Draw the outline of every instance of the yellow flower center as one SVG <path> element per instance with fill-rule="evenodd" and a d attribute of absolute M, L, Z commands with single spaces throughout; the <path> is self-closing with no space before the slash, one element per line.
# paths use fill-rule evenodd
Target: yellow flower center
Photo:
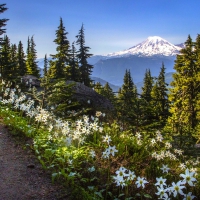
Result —
<path fill-rule="evenodd" d="M 180 189 L 178 188 L 180 187 L 176 186 L 175 185 L 174 190 L 178 191 Z"/>
<path fill-rule="evenodd" d="M 190 179 L 189 175 L 188 177 L 187 175 L 186 180 L 189 181 Z"/>

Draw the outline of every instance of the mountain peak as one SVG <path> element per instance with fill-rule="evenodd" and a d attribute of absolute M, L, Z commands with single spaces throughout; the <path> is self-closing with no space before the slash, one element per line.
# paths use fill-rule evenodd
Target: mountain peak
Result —
<path fill-rule="evenodd" d="M 157 41 L 164 40 L 164 39 L 158 36 L 150 36 L 146 39 L 149 40 Z"/>
<path fill-rule="evenodd" d="M 176 46 L 172 44 L 166 40 L 158 36 L 150 36 L 144 41 L 126 50 L 114 53 L 109 54 L 106 56 L 113 57 L 122 57 L 131 55 L 135 55 L 143 57 L 147 57 L 155 55 L 170 56 L 174 56 L 178 54 L 182 47 Z"/>

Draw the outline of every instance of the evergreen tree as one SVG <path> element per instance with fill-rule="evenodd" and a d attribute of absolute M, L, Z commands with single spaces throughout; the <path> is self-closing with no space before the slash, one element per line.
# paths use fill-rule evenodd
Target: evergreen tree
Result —
<path fill-rule="evenodd" d="M 141 97 L 148 103 L 150 102 L 152 98 L 151 97 L 151 93 L 153 86 L 153 77 L 151 75 L 150 69 L 148 70 L 146 70 L 143 82 L 142 92 Z"/>
<path fill-rule="evenodd" d="M 34 40 L 33 35 L 30 40 L 28 37 L 27 48 L 27 57 L 26 64 L 27 70 L 27 74 L 32 75 L 38 77 L 40 77 L 39 71 L 36 59 L 37 59 L 37 53 L 35 49 L 35 45 L 36 47 Z"/>
<path fill-rule="evenodd" d="M 28 36 L 27 47 L 27 52 L 26 50 L 27 57 L 26 62 L 26 66 L 27 70 L 26 68 L 27 74 L 32 74 L 32 70 L 30 66 L 31 66 L 32 58 L 31 60 L 30 46 L 30 40 Z"/>
<path fill-rule="evenodd" d="M 51 78 L 67 78 L 67 66 L 69 69 L 70 57 L 70 45 L 68 40 L 67 37 L 68 31 L 67 33 L 63 24 L 62 18 L 60 18 L 60 24 L 57 31 L 56 32 L 56 38 L 54 41 L 57 46 L 56 50 L 57 52 L 57 54 L 53 55 L 51 55 L 52 59 L 50 62 L 50 67 L 49 74 Z"/>
<path fill-rule="evenodd" d="M 161 109 L 160 104 L 160 99 L 161 101 L 160 97 L 160 93 L 159 89 L 158 82 L 156 81 L 152 89 L 151 95 L 152 97 L 152 103 L 151 101 L 153 108 L 154 106 L 154 115 L 157 120 L 159 120 L 160 112 Z"/>
<path fill-rule="evenodd" d="M 28 36 L 27 45 L 27 51 L 26 52 L 28 56 L 30 53 L 30 40 Z"/>
<path fill-rule="evenodd" d="M 19 76 L 23 76 L 27 73 L 26 68 L 26 62 L 25 58 L 26 58 L 23 48 L 23 45 L 21 41 L 20 41 L 18 45 L 17 52 L 17 64 L 18 64 L 17 68 L 18 74 Z"/>
<path fill-rule="evenodd" d="M 156 123 L 163 127 L 169 115 L 169 106 L 168 97 L 167 90 L 168 92 L 167 85 L 168 85 L 165 81 L 165 68 L 163 63 L 161 69 L 161 70 L 156 82 L 153 87 L 152 90 L 151 94 L 152 98 L 152 106 L 154 114 L 155 120 L 156 118 Z"/>
<path fill-rule="evenodd" d="M 160 114 L 161 120 L 165 120 L 164 121 L 168 118 L 169 112 L 168 113 L 169 108 L 168 95 L 167 93 L 168 91 L 167 87 L 168 85 L 165 80 L 165 68 L 163 63 L 161 69 L 161 70 L 157 80 L 158 85 L 158 89 L 160 101 L 159 102 Z"/>
<path fill-rule="evenodd" d="M 76 49 L 74 45 L 74 41 L 72 44 L 71 54 L 70 67 L 70 72 L 69 70 L 70 75 L 70 79 L 77 82 L 81 80 L 80 79 L 79 67 L 76 55 L 77 51 L 76 53 Z"/>
<path fill-rule="evenodd" d="M 70 110 L 78 109 L 76 108 L 80 105 L 79 104 L 73 97 L 74 91 L 73 89 L 74 83 L 68 84 L 66 84 L 66 80 L 64 78 L 62 79 L 57 79 L 54 81 L 47 84 L 46 83 L 47 89 L 46 93 L 47 95 L 47 103 L 50 108 L 53 107 L 54 107 L 54 114 L 56 114 L 58 116 L 67 119 L 65 118 L 72 118 L 72 116 L 70 117 Z"/>
<path fill-rule="evenodd" d="M 92 72 L 93 66 L 89 64 L 88 65 L 87 59 L 93 55 L 89 53 L 89 51 L 90 47 L 85 46 L 85 40 L 84 29 L 83 24 L 82 26 L 77 36 L 76 35 L 77 39 L 76 43 L 79 47 L 79 51 L 78 49 L 77 56 L 78 60 L 80 69 L 80 81 L 86 85 L 87 86 L 91 86 L 91 85 L 92 79 L 91 81 L 90 76 Z"/>
<path fill-rule="evenodd" d="M 116 103 L 116 98 L 114 94 L 112 89 L 108 83 L 109 82 L 107 82 L 102 89 L 104 89 L 102 91 L 102 95 L 108 99 L 109 101 L 110 99 L 110 101 L 113 105 L 114 107 Z"/>
<path fill-rule="evenodd" d="M 4 37 L 1 53 L 1 72 L 0 72 L 3 78 L 7 79 L 11 79 L 12 74 L 11 61 L 11 51 L 10 40 L 6 34 Z"/>
<path fill-rule="evenodd" d="M 94 86 L 94 89 L 97 93 L 102 95 L 103 91 L 103 87 L 100 82 L 96 82 Z"/>
<path fill-rule="evenodd" d="M 31 49 L 30 47 L 32 58 L 32 62 L 33 66 L 32 64 L 33 75 L 39 78 L 40 76 L 40 74 L 37 63 L 39 62 L 36 61 L 37 57 L 37 52 L 35 48 L 36 44 L 35 44 L 33 36 L 31 38 L 31 46 L 30 44 Z"/>
<path fill-rule="evenodd" d="M 198 34 L 196 40 L 194 52 L 195 54 L 195 58 L 196 72 L 196 76 L 193 78 L 197 79 L 195 81 L 195 83 L 199 84 L 200 78 L 200 69 L 199 71 L 200 67 L 200 34 Z M 198 121 L 197 124 L 195 131 L 196 138 L 198 139 L 198 142 L 200 142 L 200 92 L 197 94 L 196 101 L 196 112 L 197 112 L 196 116 Z M 196 89 L 200 91 L 200 87 Z"/>
<path fill-rule="evenodd" d="M 170 90 L 169 98 L 171 102 L 170 112 L 172 116 L 169 118 L 169 122 L 168 124 L 171 129 L 174 133 L 179 134 L 181 138 L 180 141 L 180 146 L 185 145 L 184 139 L 185 137 L 193 139 L 191 136 L 195 129 L 198 123 L 198 117 L 199 111 L 198 107 L 200 86 L 200 81 L 199 77 L 200 71 L 200 66 L 197 61 L 199 56 L 199 36 L 197 39 L 197 44 L 194 43 L 189 35 L 187 40 L 185 43 L 185 48 L 181 50 L 179 55 L 177 55 L 174 68 L 177 71 L 173 75 L 174 80 L 171 84 L 172 88 Z"/>
<path fill-rule="evenodd" d="M 1 54 L 3 53 L 2 50 L 3 41 L 6 39 L 1 37 L 0 38 L 0 72 L 2 76 L 3 71 L 3 67 L 6 67 L 2 65 L 4 64 L 2 63 L 4 63 L 5 66 L 5 57 L 6 56 Z M 7 30 L 2 27 L 6 26 L 6 21 L 7 23 L 8 19 L 0 19 L 0 36 L 6 32 L 6 31 Z M 5 8 L 6 4 L 0 4 L 0 14 L 1 14 L 7 10 L 7 9 L 6 6 Z"/>
<path fill-rule="evenodd" d="M 17 48 L 16 44 L 12 44 L 11 47 L 11 66 L 12 76 L 11 74 L 12 78 L 16 78 L 18 75 L 17 60 Z"/>
<path fill-rule="evenodd" d="M 48 63 L 47 54 L 45 54 L 44 62 L 43 75 L 43 76 L 47 76 L 48 67 Z"/>
<path fill-rule="evenodd" d="M 117 93 L 118 93 L 117 97 L 119 100 L 120 96 L 121 92 L 122 92 L 122 88 L 121 87 L 119 88 Z"/>
<path fill-rule="evenodd" d="M 151 103 L 152 99 L 151 92 L 152 92 L 153 84 L 153 76 L 152 78 L 150 69 L 148 70 L 146 70 L 144 77 L 142 90 L 140 102 L 141 109 L 142 115 L 143 116 L 141 120 L 142 122 L 141 121 L 142 126 L 148 130 L 152 128 L 151 125 L 153 122 L 153 108 Z"/>
<path fill-rule="evenodd" d="M 134 125 L 136 122 L 133 121 L 137 118 L 135 111 L 135 109 L 137 102 L 137 89 L 132 79 L 130 71 L 126 70 L 123 81 L 124 81 L 121 90 L 119 91 L 118 98 L 118 104 L 117 106 L 119 118 L 126 124 L 126 123 Z"/>
<path fill-rule="evenodd" d="M 121 94 L 123 97 L 124 98 L 128 100 L 135 96 L 136 95 L 134 91 L 135 87 L 133 86 L 135 86 L 132 79 L 131 75 L 130 70 L 126 70 L 123 81 L 124 81 L 122 87 Z"/>
<path fill-rule="evenodd" d="M 6 31 L 7 30 L 2 27 L 6 26 L 6 21 L 7 23 L 8 19 L 0 19 L 0 35 L 4 34 Z M 7 9 L 6 6 L 5 8 L 6 4 L 0 4 L 0 14 L 1 14 L 7 10 Z M 4 39 L 0 37 L 0 47 L 2 44 L 3 40 Z"/>

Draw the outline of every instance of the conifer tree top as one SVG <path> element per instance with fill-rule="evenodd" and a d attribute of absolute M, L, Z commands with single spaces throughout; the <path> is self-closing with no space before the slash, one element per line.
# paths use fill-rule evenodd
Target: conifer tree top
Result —
<path fill-rule="evenodd" d="M 0 35 L 4 34 L 6 31 L 6 29 L 1 28 L 5 26 L 6 26 L 6 22 L 10 19 L 0 19 Z M 6 4 L 0 4 L 0 14 L 7 10 L 7 9 L 6 6 L 5 8 Z M 0 38 L 0 43 L 2 40 L 2 38 Z"/>

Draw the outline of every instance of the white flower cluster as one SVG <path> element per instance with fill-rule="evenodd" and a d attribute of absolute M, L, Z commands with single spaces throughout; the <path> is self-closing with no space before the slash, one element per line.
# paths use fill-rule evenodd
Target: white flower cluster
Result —
<path fill-rule="evenodd" d="M 149 146 L 150 145 L 151 146 L 155 146 L 156 144 L 163 143 L 163 139 L 164 140 L 162 135 L 160 131 L 157 131 L 156 133 L 156 137 L 151 139 L 150 142 Z M 168 142 L 166 142 L 165 145 L 166 148 L 169 149 L 172 147 L 170 143 Z"/>
<path fill-rule="evenodd" d="M 167 200 L 170 199 L 170 196 L 173 195 L 173 197 L 177 197 L 178 195 L 179 194 L 183 196 L 183 199 L 187 200 L 189 199 L 193 199 L 196 197 L 190 192 L 184 193 L 184 190 L 188 191 L 187 190 L 187 185 L 191 187 L 193 187 L 195 182 L 197 181 L 195 177 L 194 178 L 195 172 L 191 172 L 188 168 L 185 170 L 185 174 L 180 174 L 180 177 L 183 178 L 176 183 L 174 182 L 173 181 L 171 185 L 167 185 L 167 179 L 166 179 L 162 177 L 156 178 L 156 182 L 157 181 L 154 185 L 156 186 L 157 190 L 156 195 L 159 196 L 159 199 Z M 113 176 L 114 181 L 118 187 L 119 186 L 123 187 L 134 183 L 134 179 L 135 181 L 136 179 L 135 184 L 137 188 L 141 188 L 139 187 L 145 188 L 145 184 L 150 183 L 143 177 L 138 176 L 137 179 L 134 171 L 128 170 L 124 167 L 120 167 L 116 172 L 116 176 Z M 167 165 L 163 165 L 161 169 L 163 173 L 168 173 L 170 169 Z"/>
<path fill-rule="evenodd" d="M 133 172 L 135 171 L 128 170 L 124 167 L 120 167 L 119 170 L 116 171 L 116 176 L 113 176 L 113 178 L 117 186 L 121 186 L 123 188 L 125 186 L 129 185 L 133 182 L 136 177 L 135 173 Z M 135 183 L 138 189 L 140 187 L 144 188 L 146 183 L 148 183 L 144 177 L 137 177 L 137 181 L 136 179 Z"/>
<path fill-rule="evenodd" d="M 185 169 L 185 174 L 180 174 L 180 178 L 181 177 L 184 179 L 177 182 L 178 183 L 172 182 L 171 186 L 170 184 L 168 187 L 166 181 L 168 180 L 161 177 L 157 178 L 156 177 L 156 181 L 155 186 L 157 187 L 157 191 L 156 195 L 160 196 L 159 197 L 159 199 L 170 199 L 171 194 L 173 194 L 173 197 L 177 197 L 178 194 L 182 195 L 185 200 L 190 199 L 194 199 L 195 197 L 196 196 L 192 195 L 192 192 L 190 192 L 186 194 L 182 191 L 185 189 L 186 190 L 187 183 L 190 187 L 194 186 L 194 182 L 196 181 L 196 178 L 194 178 L 194 172 L 190 172 L 189 169 Z M 163 172 L 167 172 L 171 169 L 166 165 L 162 165 L 164 166 L 161 168 Z"/>
<path fill-rule="evenodd" d="M 159 152 L 153 152 L 152 157 L 156 159 L 157 161 L 162 160 L 164 160 L 164 158 L 170 158 L 172 160 L 177 160 L 176 156 L 169 151 L 165 151 L 163 150 Z"/>
<path fill-rule="evenodd" d="M 45 124 L 47 124 L 47 122 L 50 116 L 50 113 L 44 109 L 39 108 L 38 111 L 37 115 L 35 117 L 35 121 L 42 122 Z"/>
<path fill-rule="evenodd" d="M 169 158 L 171 160 L 176 160 L 178 159 L 177 156 L 181 156 L 183 154 L 183 150 L 175 149 L 173 149 L 171 144 L 167 141 L 164 141 L 164 139 L 161 133 L 159 132 L 161 131 L 157 131 L 156 134 L 155 138 L 151 138 L 150 141 L 149 146 L 152 146 L 150 147 L 157 145 L 158 145 L 162 147 L 166 149 L 164 150 L 156 151 L 151 154 L 153 158 L 154 158 L 158 161 L 163 160 L 166 158 Z"/>
<path fill-rule="evenodd" d="M 116 146 L 110 146 L 110 144 L 108 148 L 106 148 L 106 150 L 101 154 L 103 154 L 102 157 L 105 158 L 109 158 L 110 155 L 115 156 L 115 153 L 119 151 L 116 149 Z"/>
<path fill-rule="evenodd" d="M 99 111 L 96 113 L 96 117 L 91 117 L 92 121 L 90 120 L 88 116 L 84 115 L 81 119 L 77 120 L 75 123 L 71 123 L 67 121 L 57 118 L 49 111 L 38 106 L 34 108 L 35 101 L 31 99 L 27 99 L 26 95 L 22 93 L 20 89 L 18 87 L 15 89 L 5 88 L 4 97 L 0 101 L 3 104 L 12 104 L 14 108 L 23 111 L 28 117 L 33 118 L 36 122 L 41 123 L 46 126 L 46 128 L 49 132 L 48 140 L 52 140 L 51 139 L 60 137 L 64 139 L 66 141 L 67 145 L 71 145 L 72 141 L 76 140 L 79 144 L 83 144 L 88 135 L 92 134 L 96 131 L 102 132 L 104 128 L 100 126 L 99 123 L 98 117 L 103 116 L 104 118 L 105 114 Z"/>
<path fill-rule="evenodd" d="M 111 137 L 107 135 L 105 136 L 103 136 L 103 142 L 107 143 L 109 146 L 105 150 L 102 154 L 103 154 L 102 157 L 105 158 L 109 158 L 110 155 L 115 156 L 115 153 L 119 151 L 116 149 L 116 146 L 111 146 L 109 145 L 112 140 L 111 141 Z"/>

